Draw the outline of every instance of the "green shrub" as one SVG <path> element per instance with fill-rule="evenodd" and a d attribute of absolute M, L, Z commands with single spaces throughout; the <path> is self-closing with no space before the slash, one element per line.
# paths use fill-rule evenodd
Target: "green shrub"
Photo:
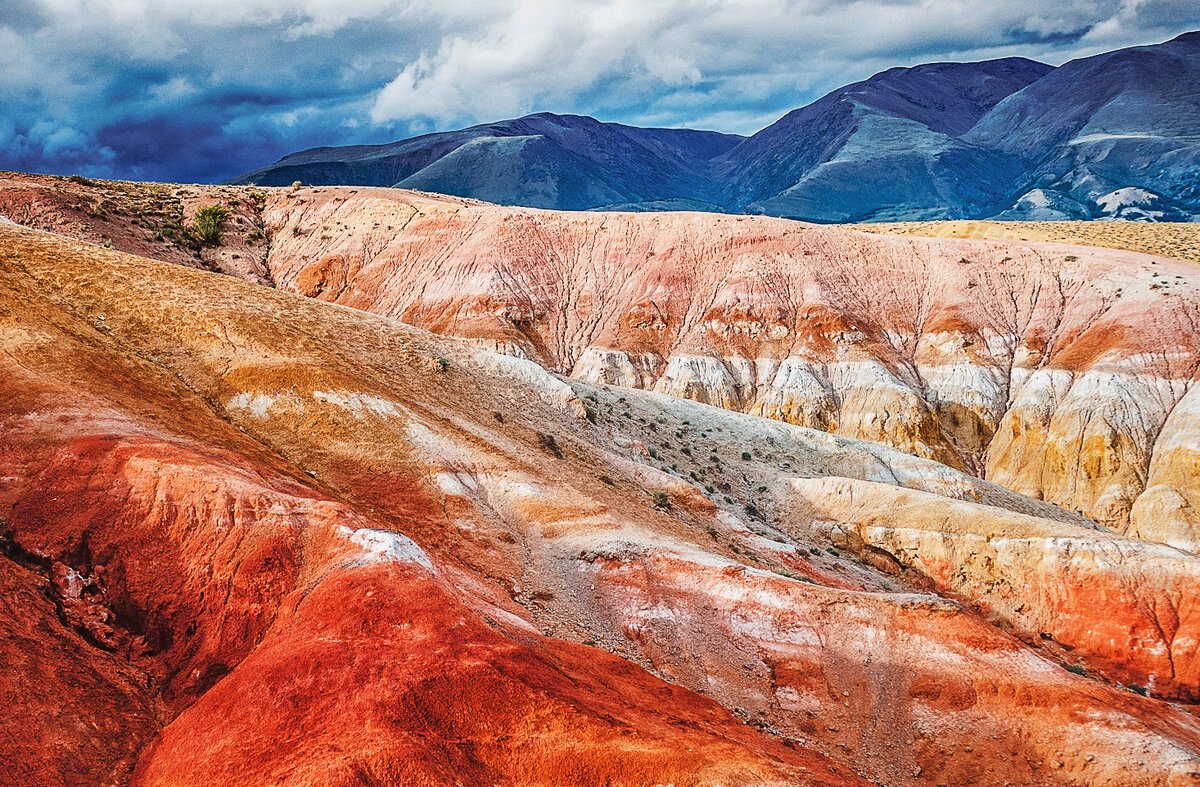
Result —
<path fill-rule="evenodd" d="M 671 502 L 668 493 L 665 491 L 657 491 L 654 496 L 654 507 L 663 510 L 667 510 L 671 508 Z"/>
<path fill-rule="evenodd" d="M 197 210 L 190 230 L 197 243 L 202 246 L 214 246 L 219 245 L 221 238 L 221 225 L 229 216 L 229 210 L 224 205 L 209 205 Z"/>

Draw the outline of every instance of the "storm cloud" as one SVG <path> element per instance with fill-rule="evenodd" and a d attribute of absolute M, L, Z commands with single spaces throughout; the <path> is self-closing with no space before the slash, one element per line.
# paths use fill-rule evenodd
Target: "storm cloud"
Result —
<path fill-rule="evenodd" d="M 913 0 L 894 2 L 818 0 L 511 0 L 507 2 L 343 0 L 0 0 L 0 166 L 10 169 L 142 179 L 215 182 L 269 162 L 286 152 L 310 146 L 376 142 L 539 111 L 572 112 L 640 125 L 685 126 L 749 134 L 831 89 L 895 65 L 1020 55 L 1054 64 L 1118 47 L 1159 42 L 1200 26 L 1200 6 L 1191 0 L 1008 0 Z"/>

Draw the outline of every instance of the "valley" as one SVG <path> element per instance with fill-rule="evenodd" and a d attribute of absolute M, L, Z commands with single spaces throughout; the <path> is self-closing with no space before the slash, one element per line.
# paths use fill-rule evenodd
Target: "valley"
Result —
<path fill-rule="evenodd" d="M 398 189 L 175 186 L 4 174 L 0 179 L 0 433 L 0 537 L 6 610 L 1 687 L 20 712 L 0 725 L 0 750 L 30 784 L 395 783 L 958 784 L 962 783 L 1176 785 L 1200 781 L 1200 652 L 1196 500 L 1200 303 L 1194 263 L 1134 250 L 1016 240 L 895 237 L 769 218 L 691 213 L 571 213 L 518 208 Z M 199 240 L 195 216 L 209 206 L 225 208 L 217 242 Z"/>

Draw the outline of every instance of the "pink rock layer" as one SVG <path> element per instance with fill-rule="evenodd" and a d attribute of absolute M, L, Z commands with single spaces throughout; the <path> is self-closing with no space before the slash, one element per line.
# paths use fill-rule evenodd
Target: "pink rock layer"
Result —
<path fill-rule="evenodd" d="M 1200 780 L 1200 724 L 1183 708 L 1115 685 L 1159 665 L 1158 640 L 1130 638 L 1119 654 L 1086 639 L 1080 617 L 1144 633 L 1145 605 L 1178 610 L 1175 644 L 1192 635 L 1190 553 L 1117 536 L 1047 505 L 946 467 L 883 447 L 659 395 L 556 378 L 533 363 L 480 350 L 373 315 L 21 229 L 0 227 L 0 516 L 4 521 L 4 663 L 22 666 L 0 673 L 10 712 L 0 719 L 0 753 L 25 783 L 206 784 L 407 782 L 766 784 L 1184 784 Z M 1003 542 L 1018 524 L 1036 536 L 1115 549 L 1103 583 Z M 986 549 L 1021 565 L 1022 587 L 991 588 L 971 556 Z M 1153 688 L 1168 697 L 1195 691 L 1193 653 L 1174 647 L 1175 679 Z M 1075 603 L 1093 588 L 1120 588 L 1135 600 L 1111 609 Z M 879 496 L 879 506 L 839 494 L 846 483 Z M 936 538 L 921 535 L 949 507 Z M 1071 674 L 1064 660 L 1107 679 Z M 1050 639 L 1019 637 L 1042 625 Z"/>

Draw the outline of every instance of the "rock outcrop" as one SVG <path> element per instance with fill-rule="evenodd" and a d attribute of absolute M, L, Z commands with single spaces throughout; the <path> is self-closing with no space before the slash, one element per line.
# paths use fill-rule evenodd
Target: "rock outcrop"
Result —
<path fill-rule="evenodd" d="M 1165 426 L 1178 406 L 1185 424 L 1200 366 L 1200 297 L 1195 266 L 1167 259 L 1090 247 L 884 237 L 768 219 L 690 214 L 567 214 L 506 208 L 385 191 L 346 192 L 330 189 L 271 193 L 264 216 L 274 238 L 266 264 L 277 287 L 380 314 L 536 361 L 555 371 L 598 383 L 634 386 L 886 444 L 972 472 L 1129 533 L 1194 551 L 1200 544 L 1187 501 L 1197 493 L 1187 439 Z M 1160 480 L 1140 505 L 1152 476 Z"/>
<path fill-rule="evenodd" d="M 1191 504 L 1198 473 L 1186 433 L 1200 361 L 1200 303 L 1194 266 L 1160 257 L 1074 245 L 891 238 L 767 219 L 696 214 L 569 214 L 496 207 L 472 201 L 380 189 L 250 190 L 156 186 L 17 176 L 0 181 L 0 207 L 20 223 L 194 267 L 203 267 L 409 322 L 594 382 L 643 388 L 894 446 L 985 477 L 1137 536 L 1194 551 L 1199 546 Z M 132 222 L 143 209 L 183 217 L 198 205 L 218 203 L 232 206 L 222 246 L 196 249 L 186 238 Z M 99 216 L 86 207 L 107 205 Z"/>
<path fill-rule="evenodd" d="M 557 377 L 531 361 L 505 357 L 372 314 L 9 226 L 0 226 L 0 516 L 6 524 L 0 577 L 15 577 L 3 625 L 39 636 L 5 638 L 6 663 L 73 666 L 39 684 L 33 666 L 4 672 L 5 695 L 21 713 L 0 719 L 0 752 L 34 783 L 444 782 L 450 777 L 483 782 L 887 784 L 963 783 L 1172 785 L 1200 780 L 1200 725 L 1184 708 L 1119 686 L 1153 673 L 1139 691 L 1188 700 L 1197 689 L 1192 614 L 1194 555 L 1119 535 L 1082 517 L 939 463 L 880 445 L 656 393 Z M 412 308 L 406 319 L 470 322 L 473 277 L 491 282 L 491 266 L 461 267 L 446 262 L 466 297 L 435 314 L 429 301 L 405 301 L 405 277 L 377 290 Z M 515 346 L 541 361 L 563 352 L 592 310 L 559 315 L 561 332 L 476 331 L 473 338 Z M 627 270 L 593 294 L 594 311 L 622 306 L 608 296 L 635 279 Z M 1063 543 L 1037 555 L 1003 540 L 1004 532 Z M 76 752 L 69 774 L 52 770 L 46 751 Z M 405 237 L 438 236 L 414 215 Z M 844 329 L 872 337 L 875 328 L 849 317 Z M 670 332 L 683 323 L 667 307 L 657 312 Z M 103 714 L 105 727 L 57 722 Z M 360 267 L 342 295 L 352 300 L 364 279 Z M 598 276 L 604 268 L 562 265 L 561 271 Z M 695 269 L 717 279 L 730 273 L 708 263 Z M 83 690 L 102 701 L 76 711 Z M 650 341 L 626 353 L 659 352 Z"/>

